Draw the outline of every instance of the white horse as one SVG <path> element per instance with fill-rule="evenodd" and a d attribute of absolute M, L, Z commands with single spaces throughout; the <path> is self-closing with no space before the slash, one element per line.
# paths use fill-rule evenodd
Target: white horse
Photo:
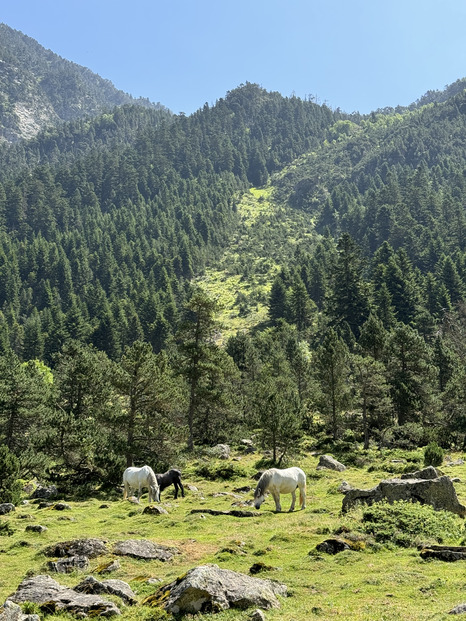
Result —
<path fill-rule="evenodd" d="M 147 487 L 149 491 L 149 504 L 151 501 L 160 502 L 160 491 L 156 476 L 154 472 L 150 466 L 146 465 L 142 467 L 129 467 L 124 471 L 123 476 L 124 494 L 123 498 L 126 499 L 131 493 L 132 489 L 138 489 L 138 502 L 141 495 L 141 490 L 143 487 Z"/>
<path fill-rule="evenodd" d="M 275 502 L 277 512 L 281 512 L 280 497 L 280 493 L 291 493 L 292 497 L 292 502 L 289 510 L 290 512 L 294 510 L 296 498 L 296 489 L 299 488 L 301 509 L 306 508 L 306 475 L 299 467 L 292 467 L 291 468 L 283 469 L 272 468 L 265 471 L 260 478 L 254 493 L 254 505 L 257 510 L 264 501 L 267 493 L 271 494 Z"/>

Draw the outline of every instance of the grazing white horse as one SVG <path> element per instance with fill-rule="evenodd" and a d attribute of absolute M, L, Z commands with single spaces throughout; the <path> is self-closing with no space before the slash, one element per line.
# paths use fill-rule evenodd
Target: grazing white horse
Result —
<path fill-rule="evenodd" d="M 289 511 L 293 511 L 295 506 L 296 496 L 296 489 L 299 488 L 301 509 L 306 508 L 306 475 L 299 467 L 291 467 L 286 469 L 282 469 L 272 468 L 265 471 L 260 478 L 254 493 L 254 505 L 257 510 L 264 501 L 267 493 L 271 494 L 275 502 L 277 512 L 281 512 L 280 497 L 280 493 L 291 493 L 292 497 L 292 502 Z"/>
<path fill-rule="evenodd" d="M 126 499 L 131 493 L 132 489 L 138 489 L 138 502 L 141 495 L 141 489 L 147 487 L 149 491 L 148 501 L 160 502 L 160 491 L 156 476 L 154 472 L 150 466 L 146 465 L 142 467 L 129 467 L 124 471 L 123 476 L 124 494 L 123 498 Z"/>

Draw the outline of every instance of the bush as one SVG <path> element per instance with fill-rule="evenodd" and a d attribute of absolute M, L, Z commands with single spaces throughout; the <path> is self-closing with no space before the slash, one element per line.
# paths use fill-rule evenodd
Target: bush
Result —
<path fill-rule="evenodd" d="M 439 466 L 443 463 L 444 455 L 444 451 L 436 442 L 432 442 L 426 446 L 424 452 L 424 466 Z"/>
<path fill-rule="evenodd" d="M 230 463 L 210 464 L 199 464 L 194 470 L 194 473 L 198 476 L 210 480 L 228 480 L 246 476 L 244 469 Z"/>
<path fill-rule="evenodd" d="M 391 542 L 403 547 L 415 546 L 419 543 L 426 543 L 426 540 L 440 543 L 460 539 L 462 532 L 462 524 L 459 518 L 444 511 L 436 511 L 430 506 L 403 501 L 399 501 L 392 504 L 385 502 L 378 503 L 364 510 L 362 519 L 365 532 L 372 535 L 377 542 Z"/>

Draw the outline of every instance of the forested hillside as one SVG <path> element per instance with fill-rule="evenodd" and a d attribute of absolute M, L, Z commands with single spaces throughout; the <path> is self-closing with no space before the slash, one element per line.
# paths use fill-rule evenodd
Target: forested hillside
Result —
<path fill-rule="evenodd" d="M 460 80 L 442 94 L 429 94 L 407 109 L 377 111 L 368 116 L 350 115 L 294 97 L 284 97 L 247 82 L 189 117 L 132 105 L 118 106 L 102 114 L 44 129 L 33 138 L 0 150 L 0 435 L 11 459 L 23 473 L 43 474 L 48 469 L 119 479 L 122 465 L 157 459 L 160 469 L 175 461 L 183 449 L 237 439 L 242 433 L 257 433 L 277 464 L 284 462 L 306 434 L 316 447 L 331 442 L 334 452 L 354 444 L 411 447 L 431 442 L 462 447 L 465 440 L 466 333 L 465 179 L 466 95 Z"/>
<path fill-rule="evenodd" d="M 32 138 L 42 129 L 55 125 L 62 121 L 69 121 L 98 114 L 111 109 L 117 105 L 136 103 L 142 106 L 163 109 L 160 103 L 154 104 L 144 99 L 135 100 L 132 96 L 115 88 L 112 83 L 93 73 L 88 69 L 66 60 L 39 45 L 36 41 L 0 22 L 0 142 L 14 143 L 23 138 Z"/>

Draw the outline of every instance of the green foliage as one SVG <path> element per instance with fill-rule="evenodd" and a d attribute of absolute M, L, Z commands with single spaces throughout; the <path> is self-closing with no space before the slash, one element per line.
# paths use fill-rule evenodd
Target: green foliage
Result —
<path fill-rule="evenodd" d="M 371 534 L 377 542 L 390 543 L 403 547 L 415 546 L 421 542 L 435 542 L 439 543 L 454 542 L 462 535 L 462 524 L 458 517 L 444 511 L 435 511 L 432 507 L 415 503 L 400 501 L 392 504 L 386 503 L 377 503 L 368 508 L 363 510 L 362 523 L 365 532 Z"/>
<path fill-rule="evenodd" d="M 21 491 L 21 484 L 19 480 L 20 464 L 19 459 L 10 451 L 6 445 L 0 445 L 0 503 L 11 503 L 16 504 L 19 502 Z"/>
<path fill-rule="evenodd" d="M 233 463 L 217 462 L 208 462 L 199 464 L 193 469 L 196 476 L 204 478 L 208 480 L 230 480 L 245 476 L 246 474 L 245 470 L 243 467 Z"/>
<path fill-rule="evenodd" d="M 439 466 L 443 463 L 444 453 L 444 449 L 434 442 L 431 442 L 425 447 L 424 452 L 424 466 Z"/>

